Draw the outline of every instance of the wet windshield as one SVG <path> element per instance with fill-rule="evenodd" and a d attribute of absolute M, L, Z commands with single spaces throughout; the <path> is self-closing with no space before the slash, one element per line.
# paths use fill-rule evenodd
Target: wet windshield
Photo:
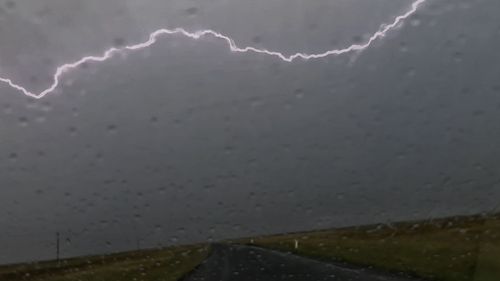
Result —
<path fill-rule="evenodd" d="M 500 42 L 499 1 L 493 0 L 277 0 L 273 1 L 47 0 L 0 0 L 0 280 L 305 280 L 391 280 L 494 281 L 500 279 L 500 159 L 500 129 L 500 58 L 495 46 Z"/>

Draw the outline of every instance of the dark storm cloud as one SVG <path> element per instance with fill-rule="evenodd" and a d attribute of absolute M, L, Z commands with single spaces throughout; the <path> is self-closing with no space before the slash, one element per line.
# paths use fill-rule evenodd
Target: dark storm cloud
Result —
<path fill-rule="evenodd" d="M 494 47 L 498 42 L 500 28 L 495 18 L 500 4 L 493 0 L 469 1 L 431 0 L 411 21 L 362 54 L 291 64 L 256 55 L 232 55 L 221 42 L 211 39 L 195 42 L 178 37 L 163 39 L 148 50 L 115 58 L 104 64 L 94 64 L 66 75 L 61 90 L 39 101 L 29 100 L 4 85 L 0 86 L 1 97 L 0 228 L 0 261 L 9 262 L 52 257 L 54 232 L 60 231 L 67 240 L 62 247 L 66 256 L 131 249 L 139 242 L 142 247 L 374 222 L 480 212 L 495 208 L 500 193 L 498 156 L 500 88 L 497 80 L 500 64 Z M 141 41 L 155 27 L 213 28 L 230 35 L 243 44 L 253 44 L 289 52 L 300 50 L 312 52 L 341 47 L 360 40 L 407 7 L 410 1 L 316 1 L 206 2 L 120 1 L 49 1 L 19 1 L 0 15 L 0 70 L 37 90 L 48 84 L 47 77 L 57 64 L 124 42 Z"/>

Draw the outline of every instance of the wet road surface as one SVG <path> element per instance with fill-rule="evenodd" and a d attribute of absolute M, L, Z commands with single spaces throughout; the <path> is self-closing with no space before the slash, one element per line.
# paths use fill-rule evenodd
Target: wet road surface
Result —
<path fill-rule="evenodd" d="M 256 247 L 239 245 L 217 244 L 212 246 L 212 253 L 199 267 L 185 277 L 182 281 L 296 281 L 321 281 L 325 280 L 346 281 L 413 281 L 418 280 L 413 278 L 391 275 L 367 269 L 357 268 L 335 264 L 325 263 L 310 259 L 286 253 L 264 249 Z"/>

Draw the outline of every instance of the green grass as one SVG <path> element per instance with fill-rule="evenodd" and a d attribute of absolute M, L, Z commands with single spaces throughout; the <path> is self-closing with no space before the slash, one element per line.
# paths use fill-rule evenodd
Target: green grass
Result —
<path fill-rule="evenodd" d="M 184 246 L 155 250 L 147 250 L 115 254 L 103 256 L 86 257 L 63 260 L 59 262 L 53 261 L 0 267 L 0 281 L 110 281 L 110 280 L 117 281 L 176 281 L 184 275 L 192 270 L 205 259 L 208 253 L 208 246 L 204 245 L 194 245 L 190 246 Z"/>
<path fill-rule="evenodd" d="M 484 227 L 484 231 L 481 237 L 482 240 L 480 246 L 478 256 L 476 271 L 474 277 L 474 281 L 500 281 L 500 219 L 496 220 L 490 220 L 485 223 Z"/>
<path fill-rule="evenodd" d="M 233 240 L 231 242 L 251 244 L 306 256 L 326 261 L 346 262 L 355 265 L 367 266 L 387 271 L 404 273 L 433 280 L 446 281 L 500 281 L 500 215 L 494 216 L 479 216 L 457 217 L 427 221 L 404 222 L 391 225 L 375 225 L 299 233 Z M 0 267 L 0 281 L 162 281 L 176 281 L 194 268 L 206 258 L 209 252 L 208 245 L 192 245 L 153 250 L 146 250 L 91 257 L 85 257 L 62 260 L 58 262 L 52 261 Z M 295 241 L 298 241 L 298 248 L 295 248 Z"/>
<path fill-rule="evenodd" d="M 376 225 L 346 228 L 333 230 L 270 236 L 235 241 L 241 243 L 247 243 L 328 261 L 346 262 L 394 272 L 403 272 L 408 274 L 433 280 L 448 281 L 500 281 L 500 216 L 472 216 L 470 217 L 458 217 L 429 221 L 397 223 L 391 226 L 383 225 Z M 299 242 L 295 250 L 295 240 Z"/>

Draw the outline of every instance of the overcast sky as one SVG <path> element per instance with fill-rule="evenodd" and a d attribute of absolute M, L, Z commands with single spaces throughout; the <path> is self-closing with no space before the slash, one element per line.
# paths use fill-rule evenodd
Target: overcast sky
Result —
<path fill-rule="evenodd" d="M 135 249 L 137 242 L 143 247 L 369 223 L 475 213 L 494 209 L 500 197 L 500 55 L 496 48 L 500 42 L 499 0 L 430 0 L 411 20 L 363 53 L 306 62 L 285 63 L 274 58 L 250 54 L 231 54 L 223 43 L 212 38 L 196 41 L 177 36 L 162 39 L 150 49 L 116 57 L 105 63 L 89 65 L 64 76 L 61 88 L 40 100 L 30 99 L 0 83 L 0 263 L 54 258 L 55 231 L 63 236 L 62 255 L 69 256 Z M 409 7 L 411 0 L 356 0 L 160 1 L 0 0 L 0 73 L 38 92 L 51 84 L 50 78 L 58 64 L 99 53 L 110 46 L 143 41 L 157 27 L 211 28 L 232 36 L 241 45 L 254 45 L 289 53 L 299 51 L 318 52 L 359 42 Z"/>

